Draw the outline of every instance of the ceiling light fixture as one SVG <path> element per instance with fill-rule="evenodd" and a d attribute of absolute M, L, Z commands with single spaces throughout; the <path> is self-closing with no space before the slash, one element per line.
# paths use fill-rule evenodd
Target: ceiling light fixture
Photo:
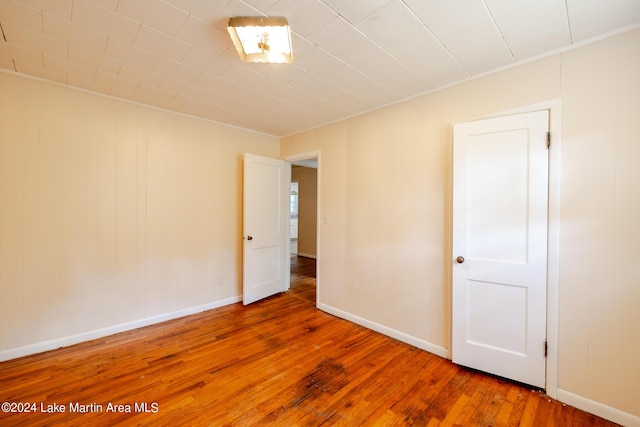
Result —
<path fill-rule="evenodd" d="M 241 59 L 246 62 L 271 63 L 293 63 L 290 29 L 286 18 L 280 17 L 233 17 L 229 20 L 227 28 L 234 45 Z"/>

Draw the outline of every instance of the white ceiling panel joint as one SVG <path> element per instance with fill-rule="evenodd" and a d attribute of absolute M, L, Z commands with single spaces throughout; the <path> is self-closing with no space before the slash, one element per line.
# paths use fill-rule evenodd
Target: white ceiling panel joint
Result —
<path fill-rule="evenodd" d="M 562 52 L 621 32 L 640 28 L 640 0 L 379 0 L 0 0 L 0 68 L 67 86 L 127 100 L 277 136 L 288 135 L 386 106 L 526 61 Z M 226 30 L 227 21 L 233 16 L 285 16 L 293 33 L 294 64 L 241 64 Z"/>

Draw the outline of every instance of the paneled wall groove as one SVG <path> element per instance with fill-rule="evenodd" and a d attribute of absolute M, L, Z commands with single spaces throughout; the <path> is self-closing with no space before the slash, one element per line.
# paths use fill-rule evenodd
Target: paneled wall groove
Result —
<path fill-rule="evenodd" d="M 79 337 L 116 329 L 236 300 L 240 292 L 240 237 L 241 210 L 237 195 L 241 190 L 240 159 L 245 151 L 278 158 L 280 145 L 277 138 L 189 118 L 5 74 L 0 74 L 0 359 L 36 351 Z"/>

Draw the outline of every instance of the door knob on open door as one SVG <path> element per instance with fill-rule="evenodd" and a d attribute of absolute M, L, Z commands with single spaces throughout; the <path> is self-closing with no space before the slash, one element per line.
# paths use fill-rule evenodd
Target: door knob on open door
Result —
<path fill-rule="evenodd" d="M 251 235 L 248 235 L 247 238 L 247 240 L 251 241 L 253 238 Z"/>
<path fill-rule="evenodd" d="M 464 262 L 465 261 L 464 257 L 460 256 L 459 256 L 456 258 L 456 262 L 460 264 Z"/>

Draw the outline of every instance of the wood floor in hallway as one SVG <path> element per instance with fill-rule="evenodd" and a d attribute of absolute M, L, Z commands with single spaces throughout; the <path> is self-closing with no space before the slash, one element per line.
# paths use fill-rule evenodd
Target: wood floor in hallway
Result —
<path fill-rule="evenodd" d="M 304 259 L 297 271 L 291 271 L 295 282 L 290 291 L 247 306 L 240 303 L 53 351 L 0 363 L 0 401 L 18 404 L 35 404 L 31 413 L 0 413 L 0 425 L 22 426 L 75 425 L 265 426 L 367 426 L 371 425 L 404 426 L 611 426 L 616 425 L 565 405 L 525 386 L 465 369 L 439 357 L 315 309 L 315 271 Z M 57 409 L 65 412 L 43 412 Z"/>
<path fill-rule="evenodd" d="M 291 271 L 290 293 L 303 299 L 315 306 L 316 304 L 316 295 L 317 291 L 316 286 L 316 260 L 311 258 L 299 256 L 292 254 L 290 259 Z"/>

